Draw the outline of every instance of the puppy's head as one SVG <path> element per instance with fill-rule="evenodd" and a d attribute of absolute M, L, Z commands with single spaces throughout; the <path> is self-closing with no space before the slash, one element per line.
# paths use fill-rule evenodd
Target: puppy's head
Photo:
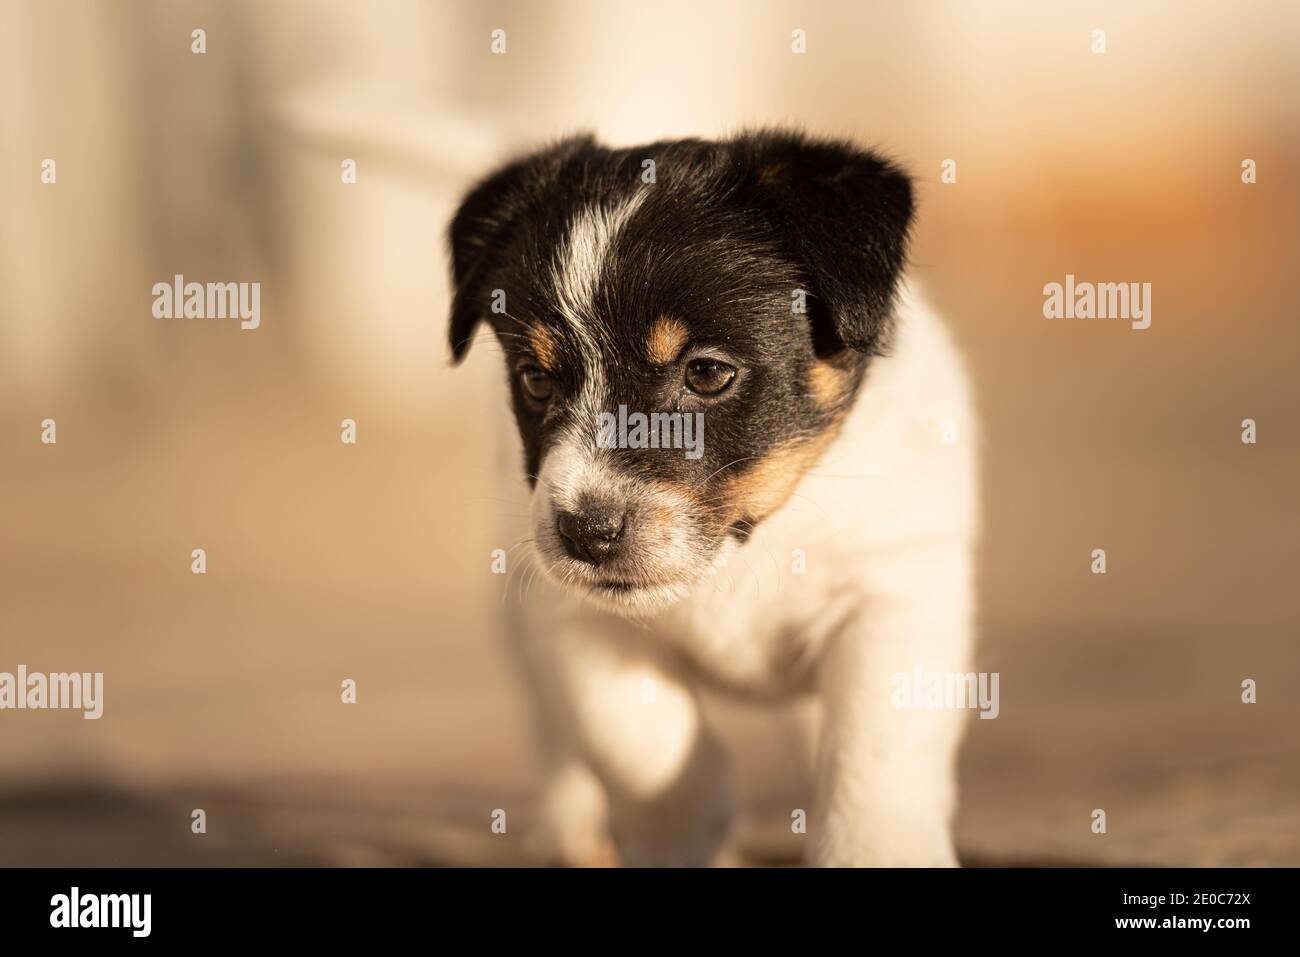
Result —
<path fill-rule="evenodd" d="M 604 149 L 588 137 L 567 140 L 497 171 L 468 194 L 450 228 L 455 288 L 450 328 L 453 359 L 461 360 L 481 322 L 488 325 L 501 344 L 532 492 L 533 543 L 550 578 L 625 613 L 650 613 L 684 596 L 785 500 L 831 439 L 856 393 L 870 358 L 885 347 L 913 209 L 910 180 L 885 160 L 846 144 L 811 140 L 796 134 L 764 133 L 721 142 L 676 141 L 623 150 Z"/>

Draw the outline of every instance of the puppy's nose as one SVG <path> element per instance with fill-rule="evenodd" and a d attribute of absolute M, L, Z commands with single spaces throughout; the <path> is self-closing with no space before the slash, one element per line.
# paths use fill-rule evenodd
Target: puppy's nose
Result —
<path fill-rule="evenodd" d="M 560 511 L 557 520 L 557 528 L 565 549 L 571 557 L 598 566 L 613 557 L 619 550 L 626 523 L 626 511 L 623 506 L 610 503 L 580 503 L 581 507 L 576 511 Z"/>

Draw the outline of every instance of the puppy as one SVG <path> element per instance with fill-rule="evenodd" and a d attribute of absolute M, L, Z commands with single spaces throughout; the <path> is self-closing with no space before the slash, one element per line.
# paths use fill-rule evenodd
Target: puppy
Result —
<path fill-rule="evenodd" d="M 454 289 L 449 331 L 454 362 L 462 359 L 481 323 L 500 341 L 531 500 L 529 543 L 546 584 L 517 606 L 510 630 L 533 699 L 545 774 L 543 830 L 556 861 L 590 864 L 611 844 L 630 865 L 705 865 L 727 839 L 732 812 L 726 756 L 702 718 L 697 694 L 714 688 L 752 700 L 815 702 L 815 804 L 807 812 L 806 859 L 821 865 L 953 865 L 954 759 L 965 722 L 960 709 L 899 707 L 892 681 L 897 675 L 966 673 L 972 638 L 972 552 L 976 534 L 975 429 L 963 366 L 940 320 L 902 285 L 914 201 L 910 180 L 896 165 L 853 145 L 771 130 L 716 142 L 686 140 L 609 150 L 588 137 L 571 138 L 501 168 L 469 192 L 450 227 Z M 610 438 L 637 414 L 660 414 L 657 434 Z"/>

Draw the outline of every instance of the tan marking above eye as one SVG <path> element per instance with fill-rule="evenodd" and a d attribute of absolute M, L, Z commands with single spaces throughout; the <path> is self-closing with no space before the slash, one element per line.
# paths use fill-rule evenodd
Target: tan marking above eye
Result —
<path fill-rule="evenodd" d="M 534 325 L 529 327 L 528 334 L 528 339 L 538 363 L 547 371 L 553 371 L 558 367 L 559 349 L 558 343 L 553 333 L 544 326 Z"/>
<path fill-rule="evenodd" d="M 784 161 L 777 161 L 762 168 L 759 175 L 760 182 L 765 185 L 775 185 L 784 181 L 790 165 Z"/>
<path fill-rule="evenodd" d="M 657 365 L 665 365 L 674 361 L 680 353 L 688 338 L 688 330 L 680 320 L 666 316 L 661 316 L 652 324 L 646 339 L 647 356 L 651 362 Z"/>

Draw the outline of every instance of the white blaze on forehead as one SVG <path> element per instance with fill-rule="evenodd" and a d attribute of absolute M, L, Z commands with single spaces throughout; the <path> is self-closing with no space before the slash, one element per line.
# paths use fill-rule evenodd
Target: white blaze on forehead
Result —
<path fill-rule="evenodd" d="M 644 194 L 638 193 L 615 206 L 593 206 L 582 209 L 574 217 L 553 268 L 552 280 L 556 296 L 558 310 L 573 333 L 581 353 L 584 386 L 576 408 L 579 413 L 594 416 L 605 403 L 604 376 L 595 331 L 602 319 L 596 311 L 595 298 L 606 259 L 619 233 L 639 207 Z"/>
<path fill-rule="evenodd" d="M 615 206 L 592 206 L 581 209 L 573 218 L 556 264 L 554 281 L 561 311 L 567 320 L 579 326 L 589 325 L 594 315 L 594 298 L 603 266 L 617 236 L 640 205 L 644 194 L 637 193 Z"/>

